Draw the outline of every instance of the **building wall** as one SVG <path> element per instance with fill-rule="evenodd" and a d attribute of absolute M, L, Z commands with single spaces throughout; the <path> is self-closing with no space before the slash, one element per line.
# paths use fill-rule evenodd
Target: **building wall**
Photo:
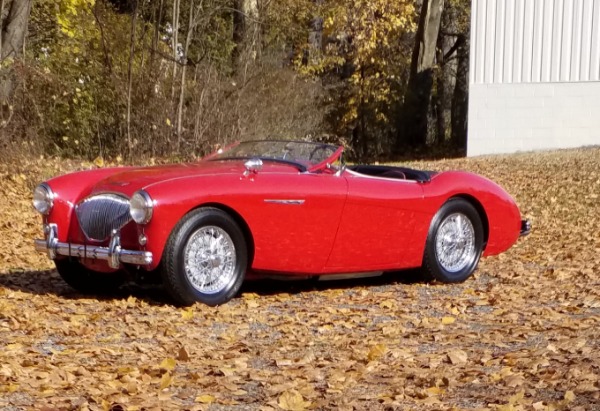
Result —
<path fill-rule="evenodd" d="M 472 5 L 470 92 L 469 113 L 468 155 L 474 155 L 584 146 L 600 144 L 600 0 L 473 0 Z"/>

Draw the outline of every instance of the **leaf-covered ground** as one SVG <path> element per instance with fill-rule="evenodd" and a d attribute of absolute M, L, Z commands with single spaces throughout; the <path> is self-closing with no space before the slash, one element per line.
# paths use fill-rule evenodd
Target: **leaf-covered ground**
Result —
<path fill-rule="evenodd" d="M 40 160 L 0 164 L 0 409 L 180 410 L 304 410 L 600 410 L 600 148 L 576 150 L 424 163 L 415 166 L 438 170 L 454 168 L 472 170 L 495 180 L 511 193 L 534 226 L 533 233 L 503 255 L 483 260 L 473 278 L 456 286 L 404 282 L 402 275 L 359 281 L 327 283 L 265 281 L 246 285 L 240 297 L 216 309 L 197 304 L 189 309 L 173 308 L 159 290 L 130 286 L 104 300 L 77 295 L 62 282 L 46 258 L 33 251 L 32 238 L 41 235 L 40 221 L 30 207 L 30 190 L 36 181 L 82 165 Z"/>

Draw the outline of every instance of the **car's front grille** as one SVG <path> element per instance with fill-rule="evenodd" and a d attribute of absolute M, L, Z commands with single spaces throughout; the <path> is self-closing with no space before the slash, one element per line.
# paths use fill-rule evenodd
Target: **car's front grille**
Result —
<path fill-rule="evenodd" d="M 127 198 L 113 194 L 99 194 L 85 199 L 76 206 L 76 214 L 81 228 L 88 239 L 99 241 L 103 241 L 109 238 L 112 230 L 119 230 L 131 220 L 129 212 L 129 202 Z"/>

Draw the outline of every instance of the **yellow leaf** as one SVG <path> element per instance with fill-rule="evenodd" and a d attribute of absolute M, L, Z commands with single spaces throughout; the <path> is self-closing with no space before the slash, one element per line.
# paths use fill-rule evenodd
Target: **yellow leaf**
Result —
<path fill-rule="evenodd" d="M 183 310 L 182 309 L 181 315 L 182 319 L 187 320 L 192 320 L 194 317 L 194 313 L 190 307 L 189 309 Z"/>
<path fill-rule="evenodd" d="M 174 379 L 172 375 L 170 373 L 166 373 L 162 375 L 160 385 L 160 390 L 162 390 L 170 386 L 172 383 Z"/>
<path fill-rule="evenodd" d="M 453 324 L 456 320 L 456 319 L 457 318 L 448 316 L 449 317 L 443 317 L 442 320 L 442 324 L 445 325 Z"/>
<path fill-rule="evenodd" d="M 290 390 L 282 393 L 279 398 L 278 403 L 279 407 L 287 411 L 302 411 L 306 409 L 311 403 L 304 401 L 303 397 L 298 391 L 294 390 Z"/>
<path fill-rule="evenodd" d="M 387 353 L 387 346 L 383 344 L 378 344 L 374 346 L 373 346 L 369 352 L 368 355 L 368 359 L 369 361 L 373 361 L 377 360 Z"/>
<path fill-rule="evenodd" d="M 429 396 L 436 396 L 440 395 L 444 393 L 444 390 L 441 388 L 435 386 L 433 387 L 427 388 L 426 390 Z"/>
<path fill-rule="evenodd" d="M 568 403 L 572 402 L 574 401 L 576 396 L 575 395 L 573 391 L 567 391 L 564 396 L 564 401 Z"/>
<path fill-rule="evenodd" d="M 521 391 L 516 394 L 510 397 L 509 400 L 509 404 L 514 405 L 523 400 L 525 392 L 523 391 Z"/>
<path fill-rule="evenodd" d="M 6 387 L 6 391 L 10 393 L 17 391 L 19 389 L 19 385 L 17 384 L 11 383 Z"/>
<path fill-rule="evenodd" d="M 204 394 L 195 398 L 195 402 L 206 404 L 210 404 L 214 402 L 216 399 L 215 397 L 209 394 Z"/>
<path fill-rule="evenodd" d="M 171 126 L 171 120 L 168 118 L 167 117 L 165 121 L 168 126 Z"/>
<path fill-rule="evenodd" d="M 103 158 L 99 157 L 96 157 L 93 162 L 97 167 L 102 167 L 104 166 L 104 162 Z"/>
<path fill-rule="evenodd" d="M 176 365 L 176 360 L 173 358 L 167 358 L 163 360 L 160 365 L 160 368 L 165 369 L 170 371 L 174 369 Z"/>

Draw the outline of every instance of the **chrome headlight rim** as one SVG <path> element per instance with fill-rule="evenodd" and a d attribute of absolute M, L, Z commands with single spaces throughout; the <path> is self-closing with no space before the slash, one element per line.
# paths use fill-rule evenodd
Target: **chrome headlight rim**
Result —
<path fill-rule="evenodd" d="M 147 224 L 151 220 L 153 213 L 154 202 L 150 196 L 147 192 L 143 190 L 139 190 L 132 195 L 130 199 L 130 215 L 134 222 L 138 224 Z"/>
<path fill-rule="evenodd" d="M 54 204 L 55 194 L 47 183 L 40 183 L 33 191 L 33 198 L 32 200 L 33 206 L 36 210 L 39 213 L 46 216 L 50 214 Z"/>

